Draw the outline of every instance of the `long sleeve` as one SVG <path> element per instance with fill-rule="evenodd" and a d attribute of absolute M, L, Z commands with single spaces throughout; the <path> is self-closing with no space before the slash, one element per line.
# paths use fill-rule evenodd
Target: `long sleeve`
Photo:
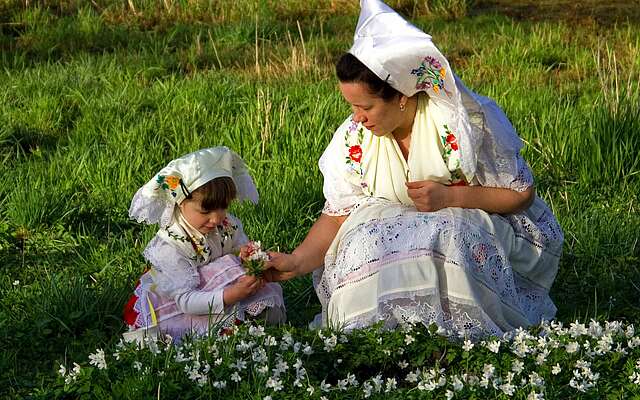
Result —
<path fill-rule="evenodd" d="M 175 296 L 174 300 L 179 310 L 186 314 L 202 315 L 203 314 L 221 314 L 225 313 L 223 299 L 223 288 L 212 292 L 208 291 L 190 290 Z"/>

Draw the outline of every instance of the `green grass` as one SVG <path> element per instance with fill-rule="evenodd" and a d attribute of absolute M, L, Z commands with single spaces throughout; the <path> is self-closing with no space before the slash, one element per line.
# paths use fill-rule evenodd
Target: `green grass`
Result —
<path fill-rule="evenodd" d="M 302 240 L 323 205 L 317 159 L 350 108 L 338 95 L 331 62 L 350 45 L 358 8 L 341 1 L 184 2 L 133 1 L 135 13 L 122 2 L 97 1 L 94 7 L 72 1 L 26 8 L 23 2 L 0 2 L 0 182 L 0 394 L 21 397 L 50 386 L 59 361 L 83 358 L 94 348 L 112 346 L 122 331 L 120 309 L 145 265 L 140 253 L 155 231 L 127 220 L 127 209 L 134 191 L 170 159 L 199 148 L 224 144 L 238 151 L 249 164 L 262 198 L 259 206 L 238 205 L 232 210 L 242 218 L 248 235 L 270 247 L 291 250 Z M 401 1 L 391 2 L 429 32 L 470 87 L 499 101 L 526 142 L 524 153 L 534 170 L 539 194 L 551 205 L 565 232 L 566 242 L 559 275 L 552 290 L 560 320 L 617 319 L 640 324 L 640 257 L 638 234 L 640 230 L 640 95 L 637 84 L 640 70 L 640 27 L 632 20 L 617 19 L 616 24 L 582 24 L 556 17 L 531 21 L 482 12 L 482 4 L 441 1 L 426 9 L 422 2 Z M 291 324 L 302 328 L 319 308 L 308 277 L 284 284 Z"/>

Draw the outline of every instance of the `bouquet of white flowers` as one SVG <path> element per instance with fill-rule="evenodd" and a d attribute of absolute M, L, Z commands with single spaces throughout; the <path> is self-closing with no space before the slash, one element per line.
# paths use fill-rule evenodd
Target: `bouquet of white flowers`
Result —
<path fill-rule="evenodd" d="M 260 241 L 250 241 L 240 255 L 243 266 L 246 270 L 248 275 L 259 277 L 262 275 L 264 268 L 264 263 L 269 260 L 269 255 L 264 251 L 262 249 Z"/>

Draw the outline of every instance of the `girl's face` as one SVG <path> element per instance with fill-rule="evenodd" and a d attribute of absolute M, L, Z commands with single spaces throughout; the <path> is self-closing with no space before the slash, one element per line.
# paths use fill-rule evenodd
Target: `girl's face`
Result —
<path fill-rule="evenodd" d="M 351 106 L 354 114 L 353 118 L 355 122 L 360 122 L 376 136 L 383 136 L 387 134 L 392 133 L 400 126 L 403 121 L 404 114 L 400 108 L 401 97 L 385 100 L 371 93 L 366 84 L 358 82 L 339 82 L 340 90 L 344 98 Z"/>
<path fill-rule="evenodd" d="M 226 217 L 226 209 L 220 209 L 209 211 L 202 209 L 200 195 L 194 192 L 192 199 L 186 199 L 179 205 L 183 216 L 191 226 L 192 226 L 205 236 L 219 225 L 221 225 Z"/>

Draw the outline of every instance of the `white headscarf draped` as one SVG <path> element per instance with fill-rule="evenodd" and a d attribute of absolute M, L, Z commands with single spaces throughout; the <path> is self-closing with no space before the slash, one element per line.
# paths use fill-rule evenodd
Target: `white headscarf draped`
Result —
<path fill-rule="evenodd" d="M 380 0 L 361 0 L 361 12 L 354 37 L 354 43 L 349 51 L 381 79 L 409 98 L 419 92 L 427 93 L 432 103 L 441 111 L 439 118 L 458 139 L 460 151 L 460 169 L 468 180 L 476 177 L 482 186 L 501 186 L 517 175 L 516 157 L 522 146 L 522 142 L 501 109 L 490 99 L 476 94 L 467 88 L 453 72 L 447 60 L 433 43 L 430 36 L 411 24 Z M 446 129 L 439 125 L 438 130 Z"/>
<path fill-rule="evenodd" d="M 255 204 L 258 202 L 258 192 L 243 160 L 235 153 L 225 146 L 204 149 L 188 154 L 172 161 L 155 175 L 152 179 L 139 189 L 133 198 L 129 211 L 130 218 L 150 224 L 159 224 L 163 228 L 171 225 L 174 219 L 174 209 L 192 192 L 209 181 L 219 177 L 232 177 L 237 190 L 237 196 L 239 200 L 249 200 Z"/>

